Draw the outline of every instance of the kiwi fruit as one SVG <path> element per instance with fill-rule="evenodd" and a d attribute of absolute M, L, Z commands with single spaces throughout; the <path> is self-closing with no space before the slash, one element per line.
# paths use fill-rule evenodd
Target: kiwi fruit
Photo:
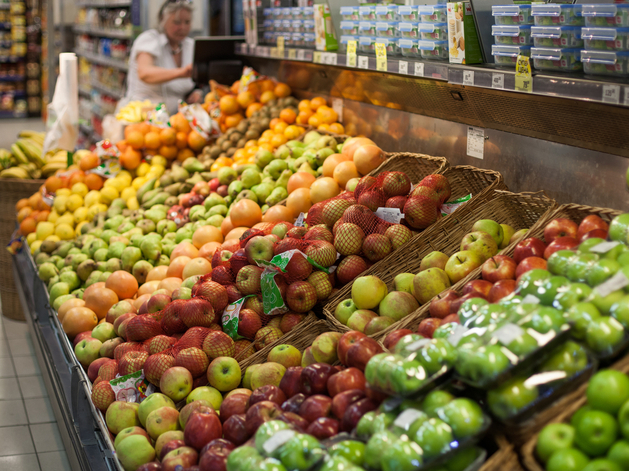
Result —
<path fill-rule="evenodd" d="M 249 124 L 246 120 L 244 120 L 239 123 L 236 128 L 241 134 L 247 131 Z"/>
<path fill-rule="evenodd" d="M 213 145 L 210 151 L 210 158 L 215 159 L 220 155 L 222 150 L 220 146 L 216 145 Z"/>
<path fill-rule="evenodd" d="M 244 138 L 240 139 L 236 144 L 238 148 L 244 148 L 246 144 L 247 140 Z"/>
<path fill-rule="evenodd" d="M 232 146 L 232 145 L 231 141 L 227 140 L 221 145 L 221 150 L 226 151 Z"/>
<path fill-rule="evenodd" d="M 226 138 L 225 136 L 221 136 L 216 140 L 216 144 L 219 146 L 220 146 L 225 142 Z"/>
<path fill-rule="evenodd" d="M 232 157 L 236 151 L 237 149 L 234 147 L 230 147 L 227 151 L 226 153 L 228 157 Z"/>
<path fill-rule="evenodd" d="M 244 135 L 244 139 L 249 140 L 253 139 L 257 139 L 259 137 L 259 133 L 252 129 L 249 129 Z"/>
<path fill-rule="evenodd" d="M 265 118 L 261 120 L 260 120 L 259 124 L 262 129 L 268 129 L 270 124 L 270 120 L 269 118 Z"/>
<path fill-rule="evenodd" d="M 219 158 L 228 157 L 226 153 L 224 152 L 222 152 L 219 156 Z"/>
<path fill-rule="evenodd" d="M 235 144 L 240 140 L 242 136 L 241 134 L 236 132 L 231 134 L 230 139 L 231 143 Z"/>

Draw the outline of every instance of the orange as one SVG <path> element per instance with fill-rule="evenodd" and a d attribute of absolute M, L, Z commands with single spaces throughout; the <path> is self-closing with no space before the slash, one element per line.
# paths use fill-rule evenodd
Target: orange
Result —
<path fill-rule="evenodd" d="M 318 126 L 317 130 L 322 131 L 330 132 L 331 131 L 330 126 L 329 124 L 322 124 Z"/>
<path fill-rule="evenodd" d="M 257 141 L 254 139 L 250 139 L 252 140 L 248 140 L 245 144 L 245 147 L 243 148 L 247 149 L 249 148 L 257 145 Z"/>
<path fill-rule="evenodd" d="M 87 186 L 89 190 L 100 190 L 103 186 L 104 183 L 102 178 L 98 175 L 93 173 L 91 173 L 85 176 L 85 183 Z"/>
<path fill-rule="evenodd" d="M 235 80 L 237 81 L 234 81 L 230 88 L 230 89 L 232 92 L 232 93 L 236 94 L 239 92 L 240 88 L 240 80 Z"/>
<path fill-rule="evenodd" d="M 139 150 L 143 148 L 145 144 L 145 136 L 141 132 L 137 131 L 132 131 L 134 132 L 130 132 L 126 140 L 129 145 L 134 149 Z"/>
<path fill-rule="evenodd" d="M 18 212 L 23 208 L 28 206 L 28 198 L 22 198 L 17 202 L 15 207 L 16 211 L 17 212 Z"/>
<path fill-rule="evenodd" d="M 189 147 L 194 151 L 200 152 L 206 144 L 206 140 L 197 132 L 193 130 L 188 134 L 187 141 Z"/>
<path fill-rule="evenodd" d="M 84 183 L 85 177 L 85 173 L 80 170 L 73 172 L 68 181 L 68 187 L 70 188 L 76 183 Z"/>
<path fill-rule="evenodd" d="M 231 222 L 234 227 L 251 227 L 262 220 L 262 213 L 258 204 L 251 200 L 247 199 L 242 199 L 230 207 L 230 214 Z"/>
<path fill-rule="evenodd" d="M 220 228 L 223 235 L 225 236 L 232 231 L 234 227 L 229 216 L 225 217 L 221 224 L 221 228 Z"/>
<path fill-rule="evenodd" d="M 277 97 L 282 98 L 289 96 L 291 94 L 291 90 L 289 86 L 283 83 L 279 83 L 274 87 L 274 92 Z"/>
<path fill-rule="evenodd" d="M 275 148 L 276 148 L 287 142 L 289 140 L 282 134 L 278 134 L 271 138 L 270 144 Z"/>
<path fill-rule="evenodd" d="M 29 204 L 30 208 L 35 209 L 39 206 L 38 205 L 42 198 L 42 195 L 38 192 L 30 196 L 28 199 Z"/>
<path fill-rule="evenodd" d="M 231 158 L 227 157 L 218 157 L 220 158 L 216 159 L 215 164 L 219 165 L 219 167 L 223 167 L 230 166 L 233 164 L 233 160 Z"/>
<path fill-rule="evenodd" d="M 350 160 L 350 158 L 343 154 L 332 154 L 326 158 L 322 166 L 322 173 L 324 177 L 333 177 L 334 170 L 338 164 L 344 161 Z"/>
<path fill-rule="evenodd" d="M 288 193 L 290 194 L 294 191 L 299 188 L 309 188 L 315 180 L 315 176 L 310 173 L 306 172 L 297 172 L 291 176 L 288 181 L 287 188 Z"/>
<path fill-rule="evenodd" d="M 287 208 L 291 211 L 293 215 L 298 215 L 302 212 L 306 214 L 312 205 L 311 197 L 309 188 L 297 188 L 291 193 L 289 195 L 286 201 Z"/>
<path fill-rule="evenodd" d="M 45 183 L 46 191 L 51 193 L 55 193 L 58 189 L 62 187 L 62 182 L 60 178 L 56 176 L 52 176 L 47 178 Z"/>
<path fill-rule="evenodd" d="M 330 124 L 335 123 L 338 119 L 338 115 L 336 111 L 331 108 L 326 106 L 322 106 L 317 110 L 316 114 L 320 116 L 323 123 Z"/>
<path fill-rule="evenodd" d="M 151 131 L 145 135 L 145 147 L 149 149 L 158 149 L 161 145 L 161 143 L 160 134 L 156 132 Z"/>
<path fill-rule="evenodd" d="M 172 145 L 164 145 L 159 148 L 159 154 L 166 158 L 170 160 L 175 159 L 177 155 L 178 149 L 176 146 Z"/>
<path fill-rule="evenodd" d="M 220 98 L 219 107 L 222 112 L 227 115 L 233 114 L 239 111 L 239 105 L 237 100 L 234 95 L 226 95 Z"/>
<path fill-rule="evenodd" d="M 235 114 L 227 116 L 225 119 L 225 124 L 227 128 L 231 128 L 236 126 L 244 119 L 243 115 L 239 113 L 235 113 Z"/>
<path fill-rule="evenodd" d="M 311 111 L 310 102 L 310 100 L 305 99 L 301 101 L 300 101 L 298 105 L 298 109 L 300 112 L 303 111 Z"/>
<path fill-rule="evenodd" d="M 280 113 L 280 119 L 289 124 L 293 124 L 295 122 L 297 115 L 292 109 L 288 108 L 283 110 Z"/>
<path fill-rule="evenodd" d="M 326 177 L 318 179 L 311 185 L 310 192 L 310 196 L 312 203 L 316 203 L 320 202 L 338 195 L 341 191 L 339 187 L 337 182 L 332 178 Z"/>
<path fill-rule="evenodd" d="M 354 162 L 350 160 L 340 162 L 335 168 L 333 172 L 333 177 L 336 181 L 340 188 L 344 189 L 348 181 L 353 178 L 360 178 L 360 175 L 358 171 Z"/>
<path fill-rule="evenodd" d="M 308 124 L 316 128 L 323 123 L 319 115 L 315 114 L 311 116 L 310 116 L 308 120 Z"/>
<path fill-rule="evenodd" d="M 188 134 L 184 132 L 177 132 L 176 137 L 176 142 L 175 144 L 178 149 L 183 149 L 187 147 L 188 145 L 187 140 L 187 136 Z"/>
<path fill-rule="evenodd" d="M 247 157 L 244 149 L 238 149 L 233 155 L 234 162 L 235 161 L 240 160 Z"/>
<path fill-rule="evenodd" d="M 247 227 L 236 227 L 229 232 L 225 237 L 225 242 L 223 245 L 227 250 L 228 241 L 233 240 L 233 247 L 239 247 L 239 243 L 238 239 L 250 228 Z"/>
<path fill-rule="evenodd" d="M 344 134 L 345 132 L 343 125 L 337 122 L 338 123 L 334 123 L 330 124 L 330 131 L 337 134 Z"/>
<path fill-rule="evenodd" d="M 84 292 L 83 300 L 85 301 L 85 307 L 92 310 L 95 313 L 99 320 L 105 317 L 108 311 L 119 299 L 115 291 L 106 287 L 101 286 L 92 290 Z M 137 292 L 137 281 L 135 286 Z M 66 319 L 69 314 L 68 312 L 66 315 Z M 93 285 L 89 287 L 95 286 Z"/>
<path fill-rule="evenodd" d="M 293 214 L 291 209 L 283 205 L 279 204 L 269 208 L 265 213 L 262 218 L 264 222 L 268 222 L 273 223 L 285 221 L 292 223 L 295 217 Z"/>
<path fill-rule="evenodd" d="M 80 159 L 79 164 L 80 169 L 84 171 L 89 170 L 96 167 L 99 163 L 99 159 L 95 154 L 91 153 L 85 155 Z"/>
<path fill-rule="evenodd" d="M 138 131 L 145 135 L 151 130 L 151 125 L 145 122 L 141 123 L 138 123 Z"/>
<path fill-rule="evenodd" d="M 269 129 L 272 130 L 274 129 L 277 124 L 281 122 L 282 121 L 278 118 L 272 118 L 269 124 Z M 262 136 L 270 135 L 272 133 L 268 132 L 270 130 L 265 130 L 262 134 Z"/>
<path fill-rule="evenodd" d="M 174 129 L 170 128 L 165 128 L 160 131 L 160 139 L 163 145 L 174 145 L 176 142 L 176 132 Z"/>
<path fill-rule="evenodd" d="M 194 233 L 192 238 L 192 242 L 195 247 L 199 249 L 207 243 L 212 242 L 223 243 L 223 236 L 221 232 L 217 227 L 210 225 L 206 225 L 198 228 Z"/>
<path fill-rule="evenodd" d="M 64 331 L 70 339 L 74 339 L 79 333 L 83 332 L 90 331 L 97 325 L 99 320 L 95 312 L 90 309 L 85 307 L 78 306 L 68 310 L 63 317 L 62 326 Z"/>
<path fill-rule="evenodd" d="M 288 124 L 287 123 L 283 121 L 280 121 L 272 128 L 275 133 L 282 133 L 282 135 L 284 131 L 288 126 Z"/>
<path fill-rule="evenodd" d="M 50 211 L 44 210 L 40 211 L 39 210 L 38 214 L 35 219 L 36 219 L 36 222 L 40 222 L 47 221 Z"/>
<path fill-rule="evenodd" d="M 124 168 L 128 170 L 132 170 L 136 168 L 140 165 L 141 161 L 142 155 L 141 153 L 131 148 L 128 148 L 125 153 L 121 154 L 119 159 L 121 164 Z"/>
<path fill-rule="evenodd" d="M 263 107 L 264 106 L 260 103 L 256 102 L 248 106 L 246 110 L 246 117 L 249 118 L 257 111 Z"/>
<path fill-rule="evenodd" d="M 302 125 L 307 125 L 310 117 L 314 115 L 314 113 L 310 110 L 306 111 L 300 111 L 296 119 L 296 123 Z"/>
<path fill-rule="evenodd" d="M 325 98 L 321 97 L 314 97 L 310 102 L 310 107 L 312 111 L 317 111 L 318 108 L 327 104 Z"/>
<path fill-rule="evenodd" d="M 190 149 L 186 148 L 184 149 L 180 149 L 177 154 L 177 160 L 181 162 L 185 161 L 187 158 L 191 157 L 195 157 L 195 153 Z"/>
<path fill-rule="evenodd" d="M 300 136 L 303 132 L 303 128 L 299 126 L 295 125 L 289 125 L 284 131 L 284 135 L 287 139 L 291 140 L 295 139 Z"/>
<path fill-rule="evenodd" d="M 239 92 L 236 99 L 238 103 L 242 109 L 247 109 L 248 107 L 249 106 L 255 102 L 255 97 L 251 92 L 247 91 L 241 91 L 243 92 Z"/>
<path fill-rule="evenodd" d="M 121 140 L 116 143 L 116 146 L 120 152 L 124 152 L 128 146 L 128 143 L 125 141 L 127 140 Z"/>
<path fill-rule="evenodd" d="M 271 151 L 275 150 L 275 149 L 274 145 L 270 142 L 262 142 L 259 147 L 266 150 Z"/>
<path fill-rule="evenodd" d="M 170 117 L 171 126 L 177 131 L 175 132 L 182 132 L 186 133 L 186 134 L 190 132 L 191 128 L 189 123 L 183 114 L 178 113 Z"/>
<path fill-rule="evenodd" d="M 37 222 L 34 218 L 29 216 L 23 219 L 20 224 L 20 232 L 25 236 L 35 231 L 37 227 Z"/>
<path fill-rule="evenodd" d="M 277 98 L 275 94 L 271 91 L 270 90 L 262 93 L 260 97 L 260 103 L 265 104 L 272 100 Z"/>
<path fill-rule="evenodd" d="M 138 289 L 138 283 L 135 277 L 129 273 L 123 270 L 119 270 L 112 273 L 108 278 L 105 284 L 105 288 L 112 290 L 117 295 L 119 299 L 125 299 L 132 298 L 136 293 Z"/>
<path fill-rule="evenodd" d="M 150 132 L 151 132 L 159 134 L 161 132 L 161 128 L 157 126 L 153 125 L 150 125 Z"/>
<path fill-rule="evenodd" d="M 125 140 L 131 132 L 139 131 L 139 125 L 137 124 L 131 124 L 125 127 L 124 134 Z"/>
<path fill-rule="evenodd" d="M 274 90 L 275 86 L 274 80 L 266 79 L 260 82 L 260 86 L 261 92 L 272 91 Z"/>
<path fill-rule="evenodd" d="M 198 250 L 192 243 L 185 241 L 177 244 L 171 253 L 170 258 L 171 262 L 177 258 L 181 256 L 185 256 L 189 258 L 194 258 L 198 256 Z"/>

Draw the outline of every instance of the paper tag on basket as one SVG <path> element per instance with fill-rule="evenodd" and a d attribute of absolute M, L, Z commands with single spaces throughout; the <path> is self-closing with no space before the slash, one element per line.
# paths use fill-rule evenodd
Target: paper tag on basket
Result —
<path fill-rule="evenodd" d="M 596 291 L 603 297 L 607 296 L 614 291 L 619 290 L 629 285 L 629 280 L 622 271 L 620 271 L 606 281 L 595 288 Z"/>
<path fill-rule="evenodd" d="M 404 214 L 400 212 L 399 208 L 392 208 L 380 207 L 376 209 L 375 215 L 381 219 L 389 223 L 395 224 L 399 224 L 400 222 L 405 216 Z"/>
<path fill-rule="evenodd" d="M 429 344 L 431 344 L 431 339 L 425 338 L 418 340 L 408 345 L 404 348 L 404 350 L 412 352 L 414 352 L 422 348 L 423 348 Z"/>
<path fill-rule="evenodd" d="M 499 328 L 494 332 L 493 331 L 492 337 L 496 338 L 500 343 L 506 346 L 524 334 L 524 330 L 520 327 L 516 325 L 511 323 L 507 323 Z"/>
<path fill-rule="evenodd" d="M 440 210 L 442 216 L 446 216 L 453 213 L 455 211 L 460 207 L 472 199 L 472 194 L 467 195 L 449 202 L 447 202 L 441 205 Z"/>
<path fill-rule="evenodd" d="M 425 413 L 415 409 L 410 408 L 401 413 L 395 420 L 393 423 L 394 426 L 401 428 L 404 430 L 409 430 L 410 427 L 416 420 L 425 416 Z"/>
<path fill-rule="evenodd" d="M 522 300 L 521 303 L 524 304 L 539 304 L 540 300 L 535 296 L 531 294 L 527 294 Z"/>
<path fill-rule="evenodd" d="M 467 332 L 468 330 L 469 329 L 459 324 L 456 324 L 448 338 L 449 343 L 455 347 L 456 347 L 462 338 Z"/>
<path fill-rule="evenodd" d="M 264 451 L 269 455 L 273 453 L 276 449 L 285 444 L 285 443 L 296 435 L 296 432 L 292 430 L 281 430 L 275 434 L 264 443 L 263 446 Z"/>
<path fill-rule="evenodd" d="M 595 253 L 601 253 L 603 254 L 608 252 L 617 246 L 621 243 L 617 241 L 606 241 L 596 245 L 591 248 L 590 247 L 590 252 Z"/>
<path fill-rule="evenodd" d="M 294 224 L 295 227 L 304 227 L 305 213 L 301 212 L 296 220 Z"/>
<path fill-rule="evenodd" d="M 254 295 L 248 295 L 241 298 L 227 306 L 224 311 L 221 318 L 224 333 L 226 333 L 234 340 L 242 339 L 243 337 L 238 334 L 238 330 L 239 314 L 247 298 Z"/>

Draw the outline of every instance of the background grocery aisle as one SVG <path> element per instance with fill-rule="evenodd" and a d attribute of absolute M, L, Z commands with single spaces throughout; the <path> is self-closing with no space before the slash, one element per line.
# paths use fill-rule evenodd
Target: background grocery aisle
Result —
<path fill-rule="evenodd" d="M 45 124 L 41 118 L 28 118 L 30 119 L 6 120 L 1 123 L 2 127 L 2 131 L 0 134 L 0 148 L 9 148 L 15 141 L 15 136 L 21 131 L 25 129 L 29 129 L 34 131 L 43 132 L 45 131 Z"/>

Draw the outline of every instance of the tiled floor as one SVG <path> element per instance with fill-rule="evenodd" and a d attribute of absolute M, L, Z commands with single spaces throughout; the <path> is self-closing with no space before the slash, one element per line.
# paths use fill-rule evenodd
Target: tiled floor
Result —
<path fill-rule="evenodd" d="M 49 471 L 60 471 L 71 470 L 68 461 L 37 361 L 26 323 L 13 321 L 0 315 L 0 470 Z"/>

